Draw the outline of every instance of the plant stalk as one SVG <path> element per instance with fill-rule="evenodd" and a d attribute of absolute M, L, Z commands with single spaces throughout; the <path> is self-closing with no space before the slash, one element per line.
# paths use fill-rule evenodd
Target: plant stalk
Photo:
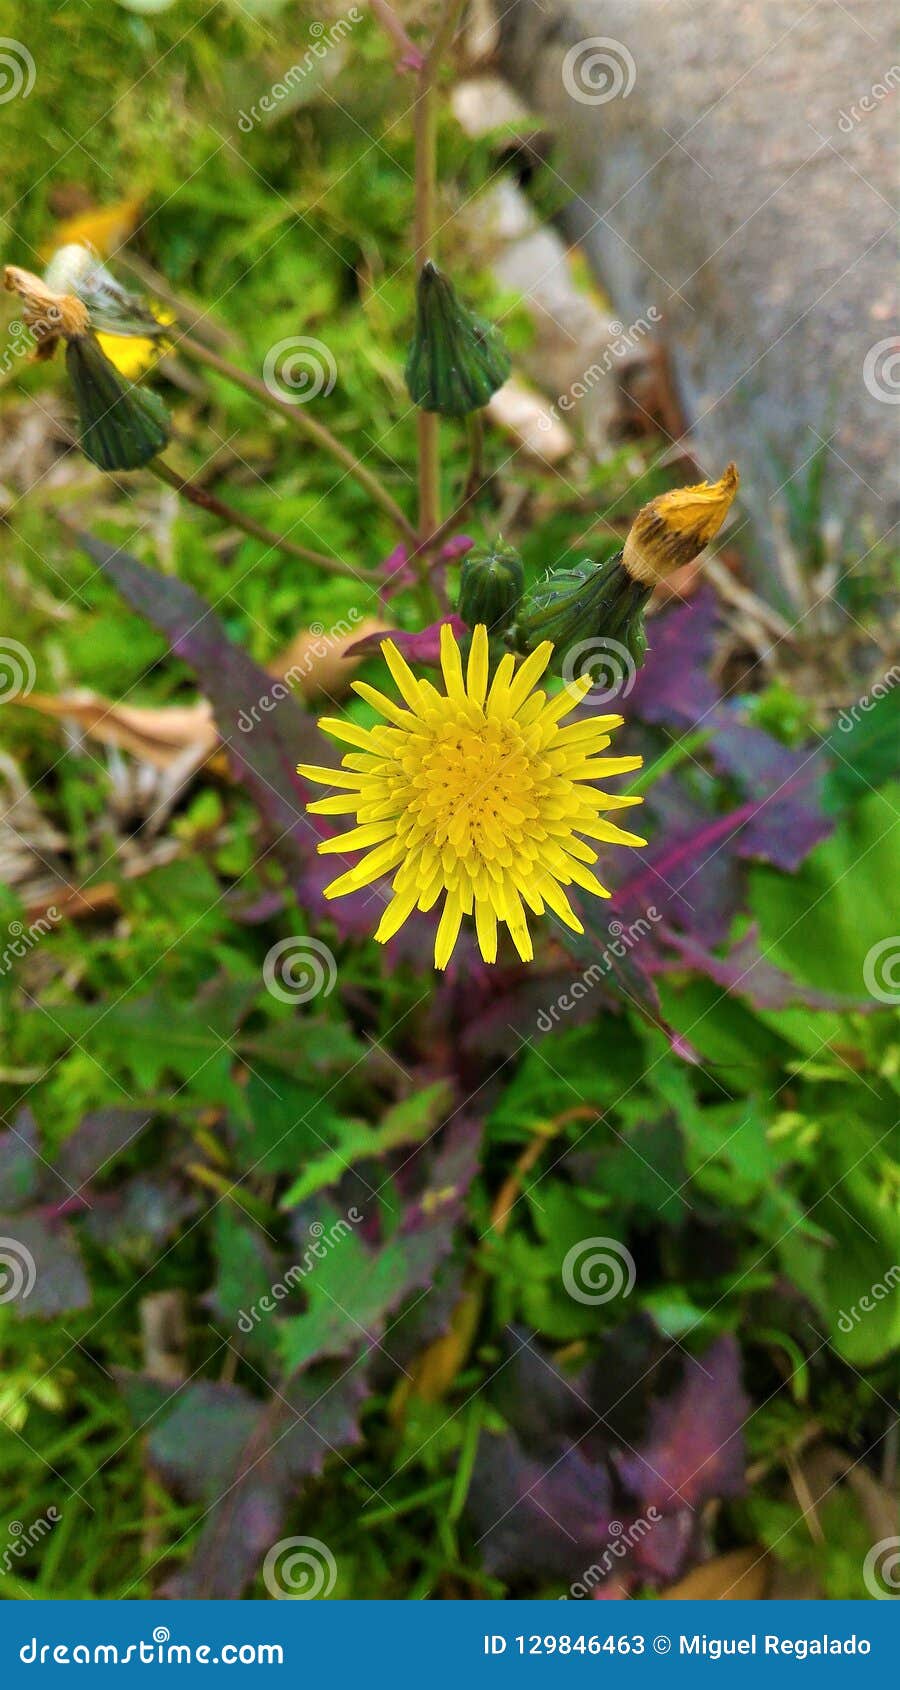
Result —
<path fill-rule="evenodd" d="M 431 46 L 419 71 L 414 124 L 415 152 L 415 197 L 414 252 L 417 276 L 426 261 L 433 257 L 437 171 L 437 134 L 436 81 L 439 64 L 452 39 L 462 8 L 463 0 L 446 0 Z M 419 532 L 421 540 L 428 540 L 440 526 L 440 486 L 439 421 L 436 414 L 420 410 L 417 417 L 419 489 Z"/>
<path fill-rule="evenodd" d="M 323 424 L 311 416 L 301 407 L 295 406 L 273 394 L 263 381 L 243 370 L 189 335 L 180 335 L 175 346 L 199 363 L 215 371 L 288 420 L 301 433 L 334 458 L 363 486 L 370 496 L 391 518 L 406 540 L 414 544 L 418 541 L 415 529 L 379 478 L 363 463 Z"/>
<path fill-rule="evenodd" d="M 363 572 L 355 570 L 339 559 L 333 558 L 276 534 L 197 484 L 181 476 L 161 458 L 154 458 L 145 467 L 162 482 L 172 488 L 191 503 L 234 526 L 272 548 L 309 563 L 328 573 L 359 579 Z"/>

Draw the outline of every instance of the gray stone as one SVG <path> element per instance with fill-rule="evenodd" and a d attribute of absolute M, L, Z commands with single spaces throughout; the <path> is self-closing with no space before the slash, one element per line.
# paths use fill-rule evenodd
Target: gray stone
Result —
<path fill-rule="evenodd" d="M 825 453 L 821 509 L 810 512 L 851 560 L 887 537 L 896 521 L 900 360 L 895 293 L 896 88 L 900 85 L 900 60 L 888 0 L 545 0 L 516 0 L 501 19 L 500 57 L 505 73 L 559 134 L 566 154 L 556 165 L 572 189 L 568 225 L 582 240 L 624 323 L 659 312 L 695 454 L 706 473 L 718 474 L 731 457 L 739 462 L 757 557 L 756 577 L 774 599 L 791 600 L 776 561 L 789 503 L 807 497 L 817 453 Z"/>

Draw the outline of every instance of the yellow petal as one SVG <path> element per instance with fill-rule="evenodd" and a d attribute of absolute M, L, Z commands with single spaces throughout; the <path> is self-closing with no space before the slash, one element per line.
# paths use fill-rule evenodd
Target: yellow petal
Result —
<path fill-rule="evenodd" d="M 396 836 L 396 827 L 393 820 L 365 824 L 341 836 L 321 840 L 316 849 L 320 855 L 339 854 L 369 847 Z"/>
<path fill-rule="evenodd" d="M 497 916 L 491 904 L 482 896 L 476 896 L 475 905 L 476 934 L 483 959 L 488 964 L 496 963 L 497 951 Z"/>
<path fill-rule="evenodd" d="M 365 773 L 352 773 L 344 769 L 302 764 L 297 766 L 297 773 L 307 779 L 320 784 L 332 785 L 346 788 L 357 789 L 367 784 L 372 777 Z"/>
<path fill-rule="evenodd" d="M 364 681 L 354 680 L 351 684 L 352 689 L 374 707 L 380 714 L 399 727 L 409 730 L 416 725 L 416 718 L 412 712 L 403 710 L 381 692 Z"/>
<path fill-rule="evenodd" d="M 374 936 L 378 942 L 384 943 L 392 937 L 404 923 L 415 907 L 418 893 L 414 890 L 400 894 L 395 892 L 385 909 Z"/>
<path fill-rule="evenodd" d="M 445 969 L 451 957 L 459 932 L 462 916 L 462 906 L 456 894 L 448 891 L 438 927 L 435 944 L 434 959 L 436 967 L 440 970 Z"/>
<path fill-rule="evenodd" d="M 348 720 L 323 717 L 317 722 L 320 730 L 339 740 L 365 751 L 376 753 L 380 748 L 373 729 L 366 729 Z"/>
<path fill-rule="evenodd" d="M 489 672 L 489 645 L 487 631 L 484 624 L 478 624 L 473 631 L 467 667 L 467 691 L 471 700 L 480 706 L 484 704 Z"/>
<path fill-rule="evenodd" d="M 440 660 L 448 697 L 459 703 L 464 703 L 466 695 L 463 682 L 460 652 L 450 623 L 442 623 L 440 630 Z"/>
<path fill-rule="evenodd" d="M 361 889 L 370 884 L 401 860 L 405 850 L 402 845 L 390 842 L 373 850 L 353 868 L 330 883 L 324 890 L 324 896 L 329 900 Z"/>
<path fill-rule="evenodd" d="M 549 663 L 553 650 L 552 642 L 544 641 L 521 663 L 510 686 L 506 701 L 506 707 L 510 713 L 514 713 L 524 704 Z"/>
<path fill-rule="evenodd" d="M 515 666 L 513 655 L 507 652 L 503 657 L 495 673 L 487 700 L 486 711 L 489 718 L 503 712 L 503 708 Z"/>
<path fill-rule="evenodd" d="M 422 698 L 420 686 L 405 660 L 392 640 L 386 640 L 381 643 L 381 649 L 390 672 L 399 691 L 414 713 L 419 713 L 422 702 Z"/>

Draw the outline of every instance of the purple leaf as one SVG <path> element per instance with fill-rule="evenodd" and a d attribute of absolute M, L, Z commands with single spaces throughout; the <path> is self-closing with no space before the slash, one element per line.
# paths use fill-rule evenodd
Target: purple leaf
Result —
<path fill-rule="evenodd" d="M 41 1167 L 38 1149 L 38 1129 L 33 1113 L 25 1106 L 17 1114 L 14 1120 L 0 1139 L 0 1203 L 9 1208 L 15 1209 L 28 1202 L 37 1192 Z"/>
<path fill-rule="evenodd" d="M 67 1226 L 36 1211 L 0 1216 L 0 1292 L 18 1318 L 52 1318 L 60 1314 L 88 1307 L 91 1302 L 91 1292 L 77 1245 Z"/>
<path fill-rule="evenodd" d="M 733 995 L 744 997 L 757 1008 L 775 1010 L 797 1003 L 816 1009 L 865 1013 L 878 1007 L 873 1001 L 819 991 L 795 981 L 785 972 L 759 955 L 758 929 L 753 927 L 731 948 L 726 957 L 720 958 L 706 951 L 701 945 L 682 935 L 669 931 L 664 936 L 682 961 L 697 972 L 705 975 Z"/>
<path fill-rule="evenodd" d="M 703 727 L 711 736 L 704 753 L 720 773 L 728 776 L 752 801 L 734 816 L 741 831 L 734 847 L 734 855 L 765 860 L 786 872 L 793 872 L 834 826 L 823 812 L 821 787 L 828 764 L 824 746 L 793 752 L 763 731 L 741 721 L 741 703 L 722 697 L 707 672 L 715 643 L 718 606 L 712 589 L 704 589 L 688 604 L 650 623 L 651 650 L 628 699 L 629 713 L 642 721 L 688 731 Z"/>
<path fill-rule="evenodd" d="M 273 847 L 295 879 L 304 872 L 321 834 L 305 814 L 306 787 L 296 772 L 296 763 L 329 761 L 329 754 L 313 720 L 291 694 L 273 696 L 273 678 L 228 638 L 219 617 L 187 583 L 159 574 L 122 550 L 83 534 L 81 544 L 110 577 L 130 604 L 166 636 L 173 652 L 191 667 L 212 706 L 216 724 L 236 773 L 256 803 L 273 837 Z"/>
<path fill-rule="evenodd" d="M 399 629 L 384 630 L 364 636 L 347 649 L 347 656 L 364 656 L 379 650 L 383 640 L 390 639 L 409 662 L 438 667 L 440 660 L 440 628 L 447 623 L 459 641 L 467 635 L 468 630 L 458 615 L 450 614 L 420 632 L 410 632 Z"/>
<path fill-rule="evenodd" d="M 700 1508 L 710 1497 L 731 1497 L 742 1489 L 744 1457 L 741 1429 L 749 1407 L 740 1387 L 738 1349 L 732 1337 L 721 1338 L 699 1361 L 688 1358 L 674 1387 L 656 1395 L 671 1366 L 671 1352 L 646 1321 L 634 1321 L 609 1336 L 597 1361 L 578 1377 L 567 1377 L 533 1344 L 523 1342 L 500 1371 L 492 1397 L 513 1428 L 503 1436 L 483 1434 L 466 1506 L 488 1569 L 508 1581 L 576 1580 L 573 1595 L 625 1594 L 640 1581 L 659 1586 L 675 1578 L 698 1553 L 701 1533 Z"/>
<path fill-rule="evenodd" d="M 652 1506 L 664 1514 L 684 1508 L 697 1509 L 713 1497 L 730 1498 L 743 1493 L 745 1450 L 741 1431 L 751 1408 L 740 1381 L 740 1352 L 735 1338 L 725 1334 L 700 1358 L 686 1357 L 683 1379 L 675 1393 L 653 1407 L 648 1437 L 639 1450 L 616 1456 L 616 1469 L 623 1484 L 645 1510 Z"/>
<path fill-rule="evenodd" d="M 613 1504 L 611 1476 L 604 1465 L 592 1465 L 574 1445 L 562 1449 L 554 1459 L 530 1458 L 510 1434 L 499 1436 L 482 1433 L 471 1482 L 468 1511 L 487 1570 L 506 1580 L 525 1578 L 544 1580 L 575 1577 L 611 1540 L 611 1526 L 618 1518 Z"/>
<path fill-rule="evenodd" d="M 257 1405 L 257 1414 L 239 1450 L 232 1449 L 229 1475 L 223 1475 L 215 1504 L 206 1517 L 192 1559 L 163 1587 L 163 1595 L 179 1598 L 237 1599 L 257 1574 L 268 1553 L 284 1534 L 287 1505 L 305 1479 L 320 1472 L 329 1454 L 360 1440 L 357 1413 L 369 1390 L 361 1369 L 355 1366 L 333 1374 L 321 1374 L 289 1385 L 266 1406 Z"/>
<path fill-rule="evenodd" d="M 88 1113 L 62 1146 L 54 1161 L 54 1169 L 69 1187 L 79 1188 L 106 1171 L 108 1164 L 139 1139 L 152 1120 L 152 1111 L 127 1110 L 112 1107 Z"/>

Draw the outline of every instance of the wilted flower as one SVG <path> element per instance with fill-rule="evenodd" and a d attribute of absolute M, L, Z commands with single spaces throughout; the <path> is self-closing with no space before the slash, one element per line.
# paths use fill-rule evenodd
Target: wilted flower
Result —
<path fill-rule="evenodd" d="M 162 310 L 158 315 L 151 311 L 141 297 L 125 289 L 90 247 L 81 243 L 67 243 L 53 254 L 44 275 L 45 283 L 54 290 L 74 294 L 87 306 L 99 346 L 120 373 L 130 380 L 136 380 L 152 368 L 165 348 L 165 333 L 172 316 Z"/>
<path fill-rule="evenodd" d="M 23 318 L 35 335 L 39 357 L 51 357 L 59 340 L 65 341 L 67 369 L 72 383 L 81 425 L 80 442 L 86 457 L 106 471 L 136 469 L 157 455 L 168 442 L 170 431 L 168 412 L 157 395 L 126 380 L 109 360 L 98 342 L 90 309 L 75 293 L 58 292 L 27 270 L 8 265 L 4 275 L 5 286 L 20 296 Z"/>
<path fill-rule="evenodd" d="M 479 946 L 486 963 L 496 961 L 498 922 L 504 922 L 523 961 L 533 957 L 525 906 L 539 917 L 549 910 L 576 933 L 584 931 L 562 888 L 574 885 L 602 898 L 610 895 L 590 870 L 598 855 L 588 840 L 637 846 L 646 842 L 601 817 L 603 813 L 640 803 L 640 797 L 601 792 L 591 783 L 640 768 L 641 757 L 602 757 L 621 716 L 596 717 L 562 726 L 590 686 L 590 678 L 578 680 L 551 697 L 535 688 L 551 657 L 552 646 L 545 642 L 517 668 L 508 652 L 490 678 L 488 632 L 481 623 L 473 631 L 465 675 L 457 642 L 447 624 L 441 630 L 441 661 L 446 693 L 415 677 L 391 640 L 381 648 L 403 703 L 398 704 L 363 681 L 353 681 L 354 689 L 385 721 L 369 729 L 346 720 L 322 719 L 320 728 L 351 747 L 339 769 L 300 765 L 299 774 L 343 791 L 308 806 L 315 814 L 355 816 L 355 828 L 318 846 L 323 854 L 365 850 L 363 859 L 324 889 L 328 899 L 357 891 L 393 871 L 393 893 L 374 936 L 382 943 L 395 934 L 416 907 L 426 912 L 444 895 L 434 952 L 436 967 L 447 967 L 464 917 L 474 915 Z"/>

